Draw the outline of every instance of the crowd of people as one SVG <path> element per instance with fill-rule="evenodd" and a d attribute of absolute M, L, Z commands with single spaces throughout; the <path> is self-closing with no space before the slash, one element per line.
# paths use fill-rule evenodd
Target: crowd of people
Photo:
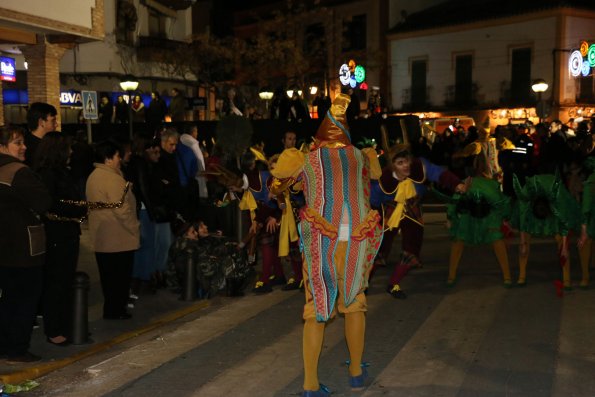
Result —
<path fill-rule="evenodd" d="M 551 237 L 557 241 L 562 274 L 559 291 L 571 288 L 569 253 L 573 233 L 577 238 L 582 277 L 579 286 L 588 287 L 592 239 L 595 235 L 593 125 L 590 119 L 569 125 L 559 122 L 500 126 L 491 132 L 483 128 L 454 126 L 436 134 L 432 141 L 424 138 L 394 142 L 385 134 L 382 153 L 375 146 L 356 148 L 351 142 L 348 129 L 350 95 L 340 94 L 328 110 L 312 142 L 298 143 L 297 133 L 287 130 L 282 137 L 283 152 L 266 158 L 262 144 L 247 147 L 237 159 L 219 143 L 208 151 L 195 125 L 188 124 L 182 133 L 167 125 L 159 127 L 152 139 L 138 134 L 131 142 L 105 141 L 90 147 L 81 138 L 73 141 L 56 130 L 56 109 L 45 103 L 32 103 L 27 118 L 29 131 L 13 126 L 0 127 L 0 224 L 6 232 L 0 240 L 0 355 L 14 363 L 40 360 L 28 350 L 36 314 L 42 314 L 46 342 L 63 347 L 70 343 L 72 285 L 77 266 L 82 223 L 87 222 L 104 296 L 103 319 L 127 320 L 138 296 L 164 287 L 181 294 L 191 267 L 196 277 L 198 296 L 208 298 L 218 294 L 241 296 L 248 282 L 254 279 L 253 294 L 267 294 L 277 285 L 286 290 L 305 290 L 304 324 L 304 396 L 325 396 L 328 390 L 317 382 L 317 364 L 325 323 L 335 316 L 336 308 L 345 315 L 347 343 L 350 351 L 349 382 L 353 389 L 361 388 L 367 375 L 362 364 L 365 294 L 377 268 L 388 264 L 393 243 L 400 234 L 401 252 L 385 288 L 396 299 L 407 298 L 401 282 L 411 269 L 421 266 L 424 227 L 421 203 L 429 188 L 447 203 L 448 228 L 452 239 L 447 285 L 453 288 L 465 244 L 490 244 L 494 250 L 505 288 L 513 285 L 505 237 L 514 229 L 520 235 L 518 286 L 526 285 L 531 237 Z M 223 235 L 229 213 L 237 205 L 245 215 L 247 226 L 242 240 Z M 253 277 L 256 262 L 260 271 Z"/>

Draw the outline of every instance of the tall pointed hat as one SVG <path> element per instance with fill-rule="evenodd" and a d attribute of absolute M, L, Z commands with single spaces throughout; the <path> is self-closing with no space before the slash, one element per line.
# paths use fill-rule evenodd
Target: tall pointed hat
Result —
<path fill-rule="evenodd" d="M 315 140 L 317 141 L 317 146 L 344 146 L 351 145 L 351 138 L 348 127 L 346 116 L 346 109 L 350 102 L 350 97 L 345 94 L 339 94 L 334 100 L 324 119 L 320 125 L 315 136 Z"/>

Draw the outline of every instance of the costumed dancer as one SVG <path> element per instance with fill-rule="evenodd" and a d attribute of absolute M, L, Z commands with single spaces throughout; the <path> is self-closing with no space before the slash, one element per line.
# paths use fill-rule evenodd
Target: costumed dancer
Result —
<path fill-rule="evenodd" d="M 512 226 L 520 231 L 519 264 L 519 275 L 517 284 L 522 286 L 526 285 L 526 271 L 530 249 L 530 241 L 532 236 L 547 237 L 555 237 L 558 247 L 562 272 L 563 287 L 567 290 L 571 288 L 570 267 L 568 252 L 568 235 L 571 230 L 579 231 L 583 220 L 580 207 L 565 187 L 558 175 L 542 174 L 526 178 L 523 188 L 515 174 L 513 178 L 513 185 L 517 198 L 513 209 Z"/>
<path fill-rule="evenodd" d="M 494 180 L 481 177 L 472 178 L 466 193 L 454 195 L 447 206 L 447 217 L 450 223 L 449 233 L 453 239 L 451 248 L 447 286 L 455 286 L 457 279 L 457 270 L 465 245 L 492 244 L 498 262 L 502 271 L 504 286 L 507 287 L 511 286 L 511 278 L 507 251 L 502 228 L 503 221 L 509 218 L 510 212 L 510 199 L 501 192 L 499 183 Z"/>
<path fill-rule="evenodd" d="M 272 285 L 280 285 L 286 282 L 278 252 L 278 229 L 280 224 L 281 212 L 273 195 L 269 192 L 268 184 L 272 182 L 266 159 L 260 150 L 252 148 L 243 156 L 242 167 L 245 171 L 245 183 L 243 196 L 239 205 L 241 210 L 250 210 L 251 220 L 249 235 L 258 242 L 262 253 L 262 272 L 252 291 L 256 293 L 263 293 L 272 292 Z"/>
<path fill-rule="evenodd" d="M 372 182 L 371 204 L 373 208 L 382 208 L 384 219 L 385 234 L 381 249 L 386 258 L 395 237 L 399 231 L 402 237 L 402 251 L 400 261 L 396 264 L 386 291 L 396 298 L 403 299 L 408 297 L 399 285 L 411 268 L 422 266 L 419 258 L 423 239 L 424 226 L 420 202 L 426 191 L 428 182 L 434 182 L 451 192 L 463 193 L 467 187 L 456 175 L 442 167 L 433 164 L 424 158 L 413 157 L 408 144 L 397 143 L 386 151 L 390 162 L 389 166 L 385 167 L 379 179 Z"/>
<path fill-rule="evenodd" d="M 298 213 L 300 208 L 304 205 L 304 200 L 303 193 L 298 182 L 298 186 L 291 186 L 281 194 L 275 197 L 282 212 L 279 230 L 279 257 L 285 260 L 285 263 L 289 262 L 290 268 L 288 275 L 287 282 L 282 289 L 288 291 L 299 289 L 303 287 L 302 268 L 302 261 L 299 246 L 299 236 L 298 236 L 296 219 L 299 219 Z M 295 148 L 297 136 L 295 132 L 290 130 L 285 132 L 282 141 L 284 150 Z M 280 155 L 276 154 L 269 159 L 269 169 L 272 172 Z"/>
<path fill-rule="evenodd" d="M 582 277 L 579 287 L 584 288 L 588 288 L 590 280 L 589 269 L 591 262 L 592 244 L 595 237 L 595 171 L 595 157 L 588 157 L 583 167 L 592 172 L 583 185 L 582 206 L 582 210 L 584 217 L 584 222 L 581 228 L 581 236 L 579 242 L 579 257 L 581 265 Z"/>
<path fill-rule="evenodd" d="M 323 341 L 326 322 L 335 316 L 337 310 L 345 315 L 345 334 L 350 356 L 348 372 L 351 389 L 363 389 L 367 373 L 361 365 L 364 345 L 367 277 L 382 238 L 382 229 L 377 211 L 371 210 L 369 202 L 370 187 L 369 174 L 369 161 L 365 154 L 351 144 L 346 122 L 345 112 L 350 100 L 349 96 L 339 93 L 318 129 L 314 149 L 306 154 L 296 149 L 285 150 L 281 155 L 272 174 L 279 179 L 273 183 L 273 193 L 278 194 L 298 180 L 302 180 L 306 204 L 299 213 L 301 218 L 299 229 L 304 262 L 303 267 L 306 300 L 303 315 L 305 321 L 303 334 L 304 386 L 303 396 L 327 396 L 331 392 L 318 381 L 318 363 Z"/>

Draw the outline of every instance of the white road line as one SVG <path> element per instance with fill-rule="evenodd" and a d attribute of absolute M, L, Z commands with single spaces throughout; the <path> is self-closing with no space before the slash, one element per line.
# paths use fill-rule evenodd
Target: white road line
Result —
<path fill-rule="evenodd" d="M 424 323 L 387 367 L 375 378 L 374 382 L 362 396 L 399 395 L 411 397 L 425 396 L 430 397 L 443 397 L 456 396 L 466 376 L 468 369 L 473 363 L 473 359 L 497 313 L 497 309 L 506 293 L 505 289 L 500 286 L 496 286 L 477 290 L 458 291 L 445 297 Z"/>

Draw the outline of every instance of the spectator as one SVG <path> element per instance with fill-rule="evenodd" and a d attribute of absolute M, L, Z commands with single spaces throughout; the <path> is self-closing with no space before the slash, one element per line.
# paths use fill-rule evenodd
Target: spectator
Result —
<path fill-rule="evenodd" d="M 133 118 L 133 122 L 139 123 L 144 122 L 145 122 L 145 117 L 146 109 L 144 104 L 140 95 L 136 95 L 133 100 L 132 104 Z"/>
<path fill-rule="evenodd" d="M 171 116 L 171 122 L 181 122 L 185 120 L 186 102 L 185 98 L 181 95 L 180 91 L 176 88 L 172 88 L 171 92 L 172 98 L 170 103 L 169 112 Z"/>
<path fill-rule="evenodd" d="M 47 103 L 40 102 L 36 102 L 31 104 L 27 112 L 27 124 L 29 132 L 25 137 L 25 147 L 26 145 L 25 162 L 27 165 L 31 165 L 38 145 L 41 140 L 48 132 L 55 131 L 58 126 L 57 121 L 57 112 L 55 107 Z"/>
<path fill-rule="evenodd" d="M 112 123 L 114 114 L 114 107 L 111 101 L 107 95 L 102 95 L 100 100 L 99 109 L 99 122 L 103 124 L 108 124 Z"/>
<path fill-rule="evenodd" d="M 40 361 L 41 357 L 29 352 L 31 336 L 39 301 L 42 291 L 43 265 L 45 258 L 45 233 L 43 224 L 38 216 L 45 213 L 51 206 L 51 198 L 46 188 L 30 168 L 23 164 L 25 157 L 24 133 L 19 127 L 3 126 L 0 129 L 0 227 L 3 231 L 0 241 L 0 288 L 2 295 L 0 302 L 0 356 L 6 356 L 9 364 Z"/>
<path fill-rule="evenodd" d="M 117 98 L 117 101 L 114 107 L 115 109 L 115 117 L 114 119 L 115 123 L 123 124 L 127 124 L 129 121 L 129 106 L 124 100 L 123 96 L 119 95 Z"/>
<path fill-rule="evenodd" d="M 94 202 L 94 207 L 89 216 L 89 228 L 92 244 L 99 269 L 100 280 L 104 297 L 103 319 L 128 319 L 132 317 L 126 310 L 128 300 L 134 256 L 134 252 L 139 246 L 139 224 L 136 213 L 136 201 L 134 195 L 126 182 L 120 169 L 121 160 L 118 145 L 111 142 L 105 142 L 96 146 L 96 160 L 95 169 L 88 178 L 86 191 L 89 202 Z"/>
<path fill-rule="evenodd" d="M 49 132 L 41 141 L 38 147 L 32 168 L 39 175 L 49 191 L 52 198 L 52 206 L 44 217 L 47 244 L 44 274 L 44 283 L 42 299 L 42 308 L 45 334 L 49 343 L 60 346 L 70 345 L 72 318 L 72 301 L 74 277 L 78 261 L 80 237 L 80 224 L 87 214 L 87 204 L 68 204 L 74 202 L 81 202 L 83 197 L 77 184 L 68 166 L 69 158 L 71 151 L 69 142 L 63 134 L 56 132 Z"/>
<path fill-rule="evenodd" d="M 159 92 L 151 92 L 151 100 L 145 114 L 146 121 L 149 125 L 149 128 L 157 126 L 164 122 L 167 111 L 167 106 L 164 100 L 160 96 Z"/>

